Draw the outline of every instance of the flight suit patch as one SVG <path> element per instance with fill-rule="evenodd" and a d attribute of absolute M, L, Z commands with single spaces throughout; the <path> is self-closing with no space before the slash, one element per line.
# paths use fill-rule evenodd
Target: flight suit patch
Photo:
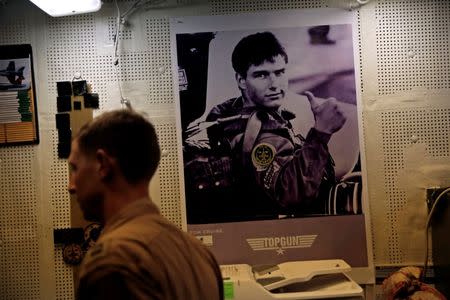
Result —
<path fill-rule="evenodd" d="M 274 147 L 270 144 L 266 143 L 260 143 L 254 147 L 251 157 L 252 157 L 252 162 L 257 171 L 263 171 L 267 169 L 275 158 L 276 151 Z"/>
<path fill-rule="evenodd" d="M 269 190 L 271 189 L 273 182 L 275 174 L 279 172 L 280 168 L 279 164 L 275 161 L 269 166 L 269 167 L 265 173 L 265 175 L 263 179 L 264 187 Z"/>

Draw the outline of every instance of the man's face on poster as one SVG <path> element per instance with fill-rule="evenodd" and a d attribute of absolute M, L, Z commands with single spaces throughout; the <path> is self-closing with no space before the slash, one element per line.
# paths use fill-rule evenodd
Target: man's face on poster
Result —
<path fill-rule="evenodd" d="M 245 78 L 239 74 L 236 75 L 236 79 L 245 99 L 245 106 L 261 106 L 272 109 L 278 109 L 282 104 L 288 85 L 288 81 L 286 73 L 286 63 L 284 58 L 280 55 L 273 57 L 273 63 L 267 60 L 259 65 L 251 65 L 247 71 Z"/>

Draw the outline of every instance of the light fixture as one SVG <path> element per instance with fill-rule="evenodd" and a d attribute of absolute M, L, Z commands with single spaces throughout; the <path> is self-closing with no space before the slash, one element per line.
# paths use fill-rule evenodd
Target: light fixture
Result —
<path fill-rule="evenodd" d="M 97 11 L 101 8 L 102 3 L 101 0 L 29 0 L 41 9 L 51 16 L 56 17 L 66 16 L 85 13 L 89 13 Z"/>

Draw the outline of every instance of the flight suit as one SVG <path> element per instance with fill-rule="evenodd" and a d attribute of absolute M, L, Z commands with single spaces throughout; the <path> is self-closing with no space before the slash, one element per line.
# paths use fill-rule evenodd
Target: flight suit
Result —
<path fill-rule="evenodd" d="M 77 299 L 196 299 L 223 299 L 223 287 L 220 269 L 210 251 L 195 238 L 179 229 L 160 215 L 158 209 L 147 197 L 131 203 L 108 222 L 95 246 L 89 250 L 82 262 L 79 275 L 79 283 L 77 291 Z"/>
<path fill-rule="evenodd" d="M 234 167 L 236 174 L 241 174 L 240 180 L 247 199 L 243 199 L 239 202 L 250 202 L 255 214 L 267 215 L 274 214 L 320 214 L 325 212 L 326 200 L 331 186 L 335 183 L 334 168 L 334 163 L 329 153 L 327 143 L 332 135 L 320 132 L 312 128 L 305 138 L 294 133 L 290 120 L 295 119 L 295 114 L 286 110 L 275 111 L 256 107 L 243 107 L 243 100 L 241 96 L 227 101 L 214 107 L 207 116 L 207 121 L 212 121 L 240 114 L 244 117 L 228 122 L 220 123 L 208 129 L 208 135 L 212 149 L 219 149 L 228 148 L 235 162 Z M 252 212 L 249 206 L 247 214 Z"/>

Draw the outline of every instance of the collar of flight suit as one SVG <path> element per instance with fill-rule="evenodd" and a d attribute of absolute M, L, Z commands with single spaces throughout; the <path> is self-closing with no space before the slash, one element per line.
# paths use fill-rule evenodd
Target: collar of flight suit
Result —
<path fill-rule="evenodd" d="M 284 108 L 281 108 L 277 111 L 264 109 L 264 107 L 255 106 L 247 107 L 243 107 L 243 105 L 244 101 L 242 96 L 235 98 L 231 103 L 230 108 L 235 111 L 236 111 L 236 114 L 241 113 L 242 115 L 242 112 L 251 113 L 255 111 L 265 111 L 268 113 L 272 115 L 276 114 L 280 115 L 283 119 L 289 121 L 295 118 L 296 117 L 295 113 L 292 112 Z"/>
<path fill-rule="evenodd" d="M 124 207 L 107 222 L 104 227 L 102 234 L 105 234 L 111 231 L 132 219 L 138 216 L 145 214 L 159 214 L 159 210 L 157 206 L 153 203 L 149 197 L 146 197 L 135 200 Z"/>

